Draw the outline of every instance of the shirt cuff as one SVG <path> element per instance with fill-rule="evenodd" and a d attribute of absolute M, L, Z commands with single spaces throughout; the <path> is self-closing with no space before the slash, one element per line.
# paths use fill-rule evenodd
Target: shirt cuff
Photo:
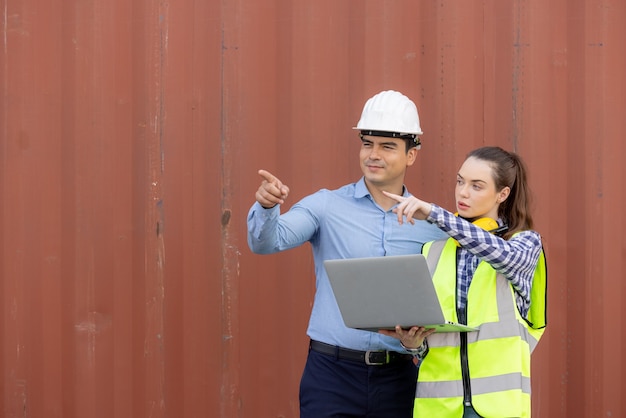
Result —
<path fill-rule="evenodd" d="M 433 203 L 429 203 L 431 204 L 431 211 L 426 219 L 426 221 L 433 224 L 437 224 L 438 223 L 438 219 L 441 218 L 443 209 L 439 206 Z"/>

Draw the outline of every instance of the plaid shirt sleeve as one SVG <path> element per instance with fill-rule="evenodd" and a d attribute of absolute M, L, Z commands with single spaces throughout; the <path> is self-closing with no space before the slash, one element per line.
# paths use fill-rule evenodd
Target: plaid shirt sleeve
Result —
<path fill-rule="evenodd" d="M 437 226 L 459 242 L 461 246 L 481 260 L 490 264 L 494 269 L 508 278 L 517 293 L 518 305 L 522 314 L 526 315 L 530 302 L 530 293 L 532 281 L 542 246 L 540 235 L 535 231 L 530 230 L 521 232 L 507 241 L 476 226 L 467 221 L 432 203 L 432 210 L 427 220 Z"/>

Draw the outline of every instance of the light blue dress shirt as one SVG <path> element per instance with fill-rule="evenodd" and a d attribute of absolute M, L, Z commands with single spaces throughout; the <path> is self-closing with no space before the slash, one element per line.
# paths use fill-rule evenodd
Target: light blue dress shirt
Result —
<path fill-rule="evenodd" d="M 391 350 L 403 352 L 398 340 L 378 333 L 347 328 L 344 324 L 323 265 L 323 260 L 411 254 L 421 253 L 422 243 L 447 237 L 447 235 L 435 226 L 425 221 L 416 221 L 414 225 L 404 222 L 401 226 L 392 210 L 386 211 L 375 203 L 362 178 L 357 183 L 346 185 L 334 191 L 323 189 L 302 199 L 287 212 L 281 215 L 279 205 L 267 210 L 257 202 L 250 209 L 247 220 L 248 228 L 248 245 L 253 252 L 260 254 L 270 254 L 296 247 L 308 241 L 312 245 L 316 279 L 316 292 L 307 332 L 311 339 L 356 350 Z M 404 196 L 410 196 L 405 188 Z"/>

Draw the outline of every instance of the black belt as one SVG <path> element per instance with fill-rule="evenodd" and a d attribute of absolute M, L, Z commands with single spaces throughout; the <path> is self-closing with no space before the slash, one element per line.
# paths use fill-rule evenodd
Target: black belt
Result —
<path fill-rule="evenodd" d="M 342 359 L 364 363 L 368 365 L 383 365 L 402 360 L 407 361 L 412 360 L 413 356 L 410 354 L 405 354 L 392 351 L 374 351 L 370 350 L 366 351 L 361 351 L 343 348 L 336 346 L 313 340 L 310 341 L 310 349 L 319 353 L 336 357 Z"/>

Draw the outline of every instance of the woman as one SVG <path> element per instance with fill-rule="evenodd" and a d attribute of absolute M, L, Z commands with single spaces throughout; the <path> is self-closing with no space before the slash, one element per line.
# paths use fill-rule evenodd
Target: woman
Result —
<path fill-rule="evenodd" d="M 416 219 L 424 219 L 446 232 L 451 238 L 425 244 L 423 252 L 429 263 L 436 289 L 447 319 L 479 328 L 477 332 L 459 333 L 437 333 L 417 327 L 380 332 L 398 338 L 406 349 L 421 357 L 414 412 L 414 417 L 529 417 L 531 413 L 530 398 L 530 357 L 546 326 L 546 272 L 540 235 L 533 228 L 525 165 L 519 156 L 497 147 L 483 147 L 469 153 L 458 173 L 455 191 L 457 215 L 417 198 L 386 194 L 399 202 L 396 211 L 400 224 L 405 217 L 411 223 Z"/>

